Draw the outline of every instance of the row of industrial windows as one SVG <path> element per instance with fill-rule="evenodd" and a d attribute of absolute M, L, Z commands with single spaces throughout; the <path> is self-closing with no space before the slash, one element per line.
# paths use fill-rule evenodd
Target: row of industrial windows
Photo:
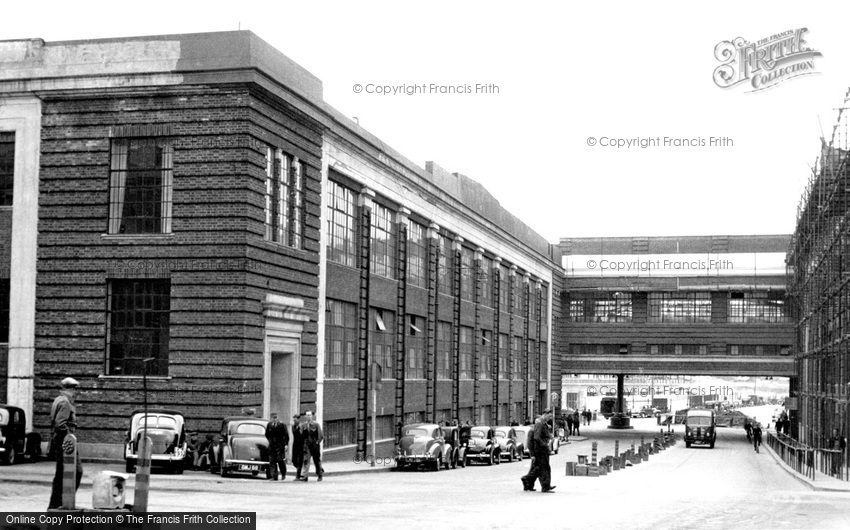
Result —
<path fill-rule="evenodd" d="M 708 345 L 704 344 L 647 344 L 646 350 L 649 355 L 682 355 L 689 356 L 708 355 L 710 350 Z M 770 345 L 739 345 L 727 344 L 725 352 L 729 355 L 756 356 L 767 356 L 790 355 L 790 346 Z M 570 351 L 572 355 L 606 355 L 629 354 L 632 346 L 628 344 L 570 344 Z"/>
<path fill-rule="evenodd" d="M 710 292 L 663 292 L 648 294 L 648 321 L 654 323 L 711 323 L 712 304 Z M 633 305 L 631 293 L 619 292 L 599 292 L 587 293 L 575 292 L 570 294 L 570 305 L 569 310 L 570 320 L 574 322 L 633 322 Z M 731 292 L 728 301 L 727 322 L 736 323 L 770 323 L 787 322 L 784 293 L 780 292 Z"/>
<path fill-rule="evenodd" d="M 172 232 L 172 208 L 174 139 L 165 137 L 148 138 L 119 138 L 111 140 L 110 153 L 109 199 L 108 234 L 166 234 Z M 304 179 L 302 165 L 298 158 L 267 145 L 265 156 L 264 222 L 266 239 L 296 248 L 302 248 L 304 196 Z"/>
<path fill-rule="evenodd" d="M 331 448 L 356 444 L 356 421 L 353 417 L 328 421 L 324 422 L 324 447 Z M 493 405 L 481 405 L 475 415 L 474 407 L 460 407 L 458 418 L 453 418 L 451 409 L 440 409 L 436 411 L 435 421 L 439 423 L 451 424 L 455 420 L 462 424 L 469 422 L 475 425 L 491 425 L 493 421 Z M 392 439 L 395 434 L 392 415 L 377 416 L 376 427 L 376 440 Z M 499 417 L 502 424 L 507 425 L 512 421 L 519 420 L 518 414 L 524 409 L 521 401 L 516 403 L 504 403 L 499 406 Z M 424 411 L 405 412 L 403 419 L 404 425 L 424 422 L 426 417 Z M 371 431 L 371 417 L 367 417 L 367 432 Z"/>
<path fill-rule="evenodd" d="M 473 250 L 465 246 L 460 249 L 460 285 L 455 285 L 456 254 L 453 248 L 453 239 L 440 233 L 437 244 L 439 251 L 436 282 L 438 292 L 452 296 L 459 291 L 461 299 L 473 301 L 475 293 L 476 281 L 480 281 L 479 302 L 483 305 L 492 307 L 492 276 L 493 260 L 483 255 L 480 269 L 476 269 Z M 357 246 L 355 241 L 356 231 L 356 194 L 350 189 L 330 179 L 327 192 L 327 257 L 329 261 L 350 267 L 356 267 Z M 374 203 L 371 210 L 370 273 L 397 280 L 397 245 L 395 212 L 380 203 Z M 416 287 L 427 288 L 428 252 L 427 227 L 414 221 L 408 223 L 407 249 L 407 283 Z M 540 318 L 535 298 L 536 287 L 526 284 L 521 275 L 509 276 L 509 267 L 503 266 L 499 270 L 502 278 L 499 303 L 502 311 L 524 312 L 524 289 L 530 288 L 529 311 L 533 320 Z M 513 279 L 512 299 L 508 299 L 509 295 L 508 282 Z M 544 287 L 541 300 L 546 300 L 547 293 Z"/>
<path fill-rule="evenodd" d="M 356 304 L 328 299 L 326 305 L 325 345 L 326 350 L 324 371 L 326 379 L 355 379 L 357 375 L 357 349 L 358 341 Z M 384 378 L 393 378 L 396 358 L 395 329 L 395 312 L 370 307 L 369 318 L 370 326 L 368 347 L 369 363 L 376 362 L 382 365 Z M 492 330 L 481 330 L 481 335 L 476 338 L 472 327 L 460 326 L 459 331 L 459 341 L 460 379 L 474 379 L 474 355 L 476 343 L 480 344 L 478 374 L 478 379 L 492 379 L 492 361 L 493 349 Z M 407 315 L 406 335 L 405 378 L 410 379 L 425 379 L 425 318 L 420 316 Z M 508 379 L 508 359 L 512 360 L 510 374 L 513 379 L 523 379 L 521 349 L 522 337 L 514 336 L 508 351 L 508 334 L 499 334 L 498 350 L 499 360 L 499 379 Z M 439 321 L 437 325 L 437 351 L 436 364 L 437 378 L 447 380 L 452 378 L 453 325 L 449 322 Z M 539 344 L 542 366 L 546 366 L 546 343 L 529 340 L 527 345 L 530 358 L 538 355 L 537 348 Z M 536 380 L 538 376 L 537 363 L 532 362 L 530 379 Z"/>

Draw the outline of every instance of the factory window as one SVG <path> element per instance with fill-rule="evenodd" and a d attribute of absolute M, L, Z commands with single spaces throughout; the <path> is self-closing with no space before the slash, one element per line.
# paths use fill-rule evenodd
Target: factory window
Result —
<path fill-rule="evenodd" d="M 449 322 L 438 322 L 437 337 L 437 379 L 450 379 L 452 374 L 451 360 L 452 358 L 452 324 Z"/>
<path fill-rule="evenodd" d="M 480 330 L 481 335 L 479 339 L 480 346 L 479 371 L 479 379 L 492 379 L 492 356 L 491 352 L 493 347 L 492 340 L 492 332 L 488 330 Z"/>
<path fill-rule="evenodd" d="M 491 280 L 492 274 L 492 268 L 493 262 L 490 258 L 482 257 L 480 269 L 478 271 L 478 281 L 480 281 L 480 295 L 479 302 L 480 304 L 488 307 L 492 307 L 492 293 L 493 285 Z"/>
<path fill-rule="evenodd" d="M 408 334 L 406 339 L 407 355 L 407 367 L 405 375 L 407 379 L 425 379 L 424 333 L 425 321 L 423 317 L 412 315 L 408 315 Z"/>
<path fill-rule="evenodd" d="M 474 296 L 475 281 L 477 281 L 477 275 L 474 269 L 473 262 L 474 256 L 473 251 L 467 248 L 461 248 L 461 267 L 460 290 L 462 299 L 472 301 Z"/>
<path fill-rule="evenodd" d="M 10 280 L 8 279 L 0 279 L 0 343 L 7 343 L 9 339 L 10 317 Z"/>
<path fill-rule="evenodd" d="M 461 326 L 459 330 L 460 332 L 459 340 L 460 368 L 460 379 L 472 379 L 473 369 L 473 328 L 464 326 Z"/>
<path fill-rule="evenodd" d="M 509 370 L 510 364 L 510 353 L 508 347 L 508 335 L 499 333 L 498 338 L 499 373 L 498 375 L 500 380 L 508 380 L 510 376 Z"/>
<path fill-rule="evenodd" d="M 370 271 L 374 274 L 391 279 L 396 279 L 396 240 L 394 236 L 394 212 L 382 205 L 377 203 L 372 206 L 371 219 Z"/>
<path fill-rule="evenodd" d="M 407 280 L 410 285 L 422 288 L 427 288 L 427 265 L 428 247 L 427 232 L 424 226 L 414 222 L 410 222 L 408 232 L 408 261 Z"/>
<path fill-rule="evenodd" d="M 440 235 L 439 240 L 439 245 L 440 253 L 438 267 L 438 284 L 439 292 L 450 296 L 454 295 L 454 274 L 455 254 L 451 247 L 452 246 L 450 238 Z"/>
<path fill-rule="evenodd" d="M 324 364 L 325 377 L 329 379 L 356 378 L 355 362 L 358 340 L 357 319 L 356 315 L 357 305 L 329 299 L 326 303 L 325 344 L 326 353 Z"/>
<path fill-rule="evenodd" d="M 148 375 L 168 375 L 169 350 L 170 280 L 109 280 L 108 285 L 108 324 L 107 375 L 143 375 L 146 371 Z M 145 367 L 144 359 L 153 359 Z"/>
<path fill-rule="evenodd" d="M 0 206 L 11 206 L 13 202 L 14 178 L 15 138 L 15 132 L 0 132 Z"/>
<path fill-rule="evenodd" d="M 570 296 L 570 322 L 601 322 L 606 323 L 615 322 L 632 322 L 632 298 L 630 293 L 616 292 L 572 292 Z"/>
<path fill-rule="evenodd" d="M 303 176 L 301 163 L 297 157 L 290 156 L 279 149 L 273 151 L 269 146 L 266 153 L 265 227 L 265 239 L 296 248 L 300 248 L 302 243 L 303 217 Z"/>
<path fill-rule="evenodd" d="M 769 292 L 731 292 L 728 304 L 728 321 L 734 323 L 770 323 L 787 322 L 785 296 L 784 292 L 771 291 Z"/>
<path fill-rule="evenodd" d="M 368 338 L 369 340 L 369 366 L 373 361 L 381 365 L 383 378 L 388 379 L 394 378 L 395 366 L 395 340 L 394 313 L 383 309 L 370 308 L 370 320 L 371 326 Z"/>
<path fill-rule="evenodd" d="M 708 323 L 711 319 L 711 301 L 710 294 L 706 292 L 663 292 L 663 293 L 649 293 L 649 322 L 676 323 Z"/>
<path fill-rule="evenodd" d="M 327 232 L 328 239 L 327 252 L 327 260 L 350 267 L 355 267 L 356 248 L 355 235 L 355 196 L 353 191 L 333 181 L 328 181 Z"/>
<path fill-rule="evenodd" d="M 110 186 L 109 195 L 109 234 L 150 234 L 171 232 L 172 206 L 172 163 L 173 151 L 172 140 L 163 138 L 125 138 L 113 140 L 111 144 Z"/>

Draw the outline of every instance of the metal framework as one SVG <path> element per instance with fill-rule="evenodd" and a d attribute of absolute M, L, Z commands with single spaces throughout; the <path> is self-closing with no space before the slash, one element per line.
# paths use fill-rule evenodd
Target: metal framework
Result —
<path fill-rule="evenodd" d="M 796 421 L 792 410 L 792 435 L 800 442 L 814 448 L 828 448 L 834 428 L 846 437 L 850 416 L 848 401 L 848 385 L 850 381 L 850 182 L 848 121 L 850 108 L 841 108 L 829 143 L 823 138 L 821 151 L 798 207 L 796 228 L 788 254 L 788 275 L 796 333 L 795 361 L 797 377 L 791 381 L 791 396 L 797 398 Z"/>

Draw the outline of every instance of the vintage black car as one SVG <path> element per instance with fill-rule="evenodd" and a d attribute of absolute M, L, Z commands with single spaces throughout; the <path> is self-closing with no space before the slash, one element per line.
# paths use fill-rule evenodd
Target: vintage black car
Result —
<path fill-rule="evenodd" d="M 408 467 L 429 467 L 437 471 L 444 467 L 448 469 L 457 465 L 455 449 L 457 445 L 453 446 L 452 441 L 456 444 L 457 436 L 457 430 L 449 430 L 448 434 L 450 437 L 447 441 L 445 428 L 435 424 L 418 423 L 407 425 L 402 428 L 398 452 L 396 458 L 397 468 L 402 469 Z"/>
<path fill-rule="evenodd" d="M 513 462 L 515 459 L 521 461 L 523 457 L 522 451 L 517 442 L 517 435 L 514 427 L 506 426 L 500 426 L 494 428 L 496 439 L 499 445 L 501 458 L 507 458 L 508 462 Z"/>
<path fill-rule="evenodd" d="M 151 468 L 162 468 L 177 474 L 182 474 L 184 469 L 184 461 L 187 451 L 187 443 L 184 424 L 184 417 L 181 412 L 169 409 L 149 409 L 146 414 L 144 410 L 135 410 L 131 413 L 130 424 L 125 443 L 125 464 L 127 473 L 133 473 L 139 460 L 139 448 L 142 437 L 146 435 L 151 441 Z"/>
<path fill-rule="evenodd" d="M 41 438 L 39 434 L 32 432 L 26 434 L 26 418 L 24 410 L 18 407 L 4 404 L 0 404 L 0 463 L 11 465 L 19 462 L 23 459 L 36 460 L 41 456 Z"/>
<path fill-rule="evenodd" d="M 256 476 L 262 472 L 266 477 L 270 476 L 268 441 L 265 436 L 267 420 L 251 416 L 235 416 L 223 418 L 220 434 L 221 438 L 219 443 L 213 447 L 210 453 L 210 473 L 218 472 L 223 478 L 232 473 L 249 473 Z"/>
<path fill-rule="evenodd" d="M 451 446 L 453 454 L 451 460 L 453 469 L 459 465 L 461 467 L 465 467 L 465 457 L 467 442 L 461 438 L 464 431 L 464 427 L 456 426 L 445 426 L 443 429 L 445 442 Z"/>
<path fill-rule="evenodd" d="M 482 461 L 487 463 L 488 465 L 499 464 L 501 451 L 493 428 L 488 426 L 476 426 L 471 429 L 469 441 L 465 456 L 465 463 L 468 464 L 474 461 Z"/>

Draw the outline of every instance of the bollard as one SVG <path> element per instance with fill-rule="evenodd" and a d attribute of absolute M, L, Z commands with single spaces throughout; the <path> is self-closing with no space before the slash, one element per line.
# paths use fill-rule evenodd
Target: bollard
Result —
<path fill-rule="evenodd" d="M 577 463 L 571 462 L 567 462 L 566 465 L 566 476 L 575 476 L 576 472 L 575 470 L 576 464 Z"/>
<path fill-rule="evenodd" d="M 619 440 L 615 440 L 615 447 L 614 454 L 614 458 L 618 458 L 619 456 Z"/>
<path fill-rule="evenodd" d="M 62 496 L 62 509 L 67 510 L 73 510 L 75 509 L 77 457 L 77 445 L 75 435 L 70 433 L 65 436 L 62 446 L 56 450 L 62 451 L 63 457 Z"/>
<path fill-rule="evenodd" d="M 151 456 L 151 439 L 145 436 L 140 442 L 138 453 L 138 460 L 136 468 L 135 487 L 133 507 L 133 512 L 147 512 L 150 476 Z"/>
<path fill-rule="evenodd" d="M 591 461 L 592 465 L 596 466 L 597 464 L 597 447 L 598 443 L 593 441 L 592 446 L 592 456 Z"/>

